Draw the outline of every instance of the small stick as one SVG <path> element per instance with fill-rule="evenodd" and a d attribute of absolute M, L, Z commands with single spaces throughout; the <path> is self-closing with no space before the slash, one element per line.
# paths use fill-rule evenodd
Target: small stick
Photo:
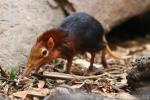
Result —
<path fill-rule="evenodd" d="M 97 79 L 105 75 L 107 75 L 107 73 L 100 75 L 84 76 L 80 76 L 68 74 L 61 73 L 55 72 L 46 72 L 44 73 L 42 74 L 44 75 L 35 74 L 31 74 L 34 76 L 44 78 L 58 79 L 65 80 L 70 80 L 74 79 L 79 80 L 92 79 Z"/>

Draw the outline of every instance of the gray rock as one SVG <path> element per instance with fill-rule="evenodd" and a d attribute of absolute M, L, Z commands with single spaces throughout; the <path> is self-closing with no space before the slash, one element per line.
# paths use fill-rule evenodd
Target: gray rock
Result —
<path fill-rule="evenodd" d="M 33 43 L 34 43 L 37 36 L 48 29 L 58 25 L 63 19 L 64 18 L 62 10 L 61 11 L 59 7 L 55 9 L 51 8 L 48 3 L 49 0 L 0 0 L 0 53 L 0 65 L 5 66 L 9 64 L 11 64 L 15 66 L 24 66 L 25 62 L 27 61 L 27 57 L 29 54 L 30 49 Z M 137 15 L 145 11 L 149 10 L 150 6 L 150 0 L 104 0 L 70 0 L 74 5 L 77 11 L 84 11 L 96 17 L 103 25 L 105 29 L 109 30 L 114 26 L 120 23 L 126 19 L 133 16 Z"/>
<path fill-rule="evenodd" d="M 146 11 L 150 10 L 150 0 L 68 0 L 73 3 L 77 11 L 84 11 L 94 16 L 101 22 L 105 29 L 109 31 L 111 28 L 119 24 L 129 18 L 142 13 Z"/>
<path fill-rule="evenodd" d="M 0 100 L 10 100 L 12 99 L 7 96 L 1 93 L 0 94 Z"/>
<path fill-rule="evenodd" d="M 31 47 L 33 43 L 34 43 L 37 36 L 48 29 L 49 29 L 57 25 L 63 18 L 64 17 L 61 10 L 59 9 L 53 9 L 49 7 L 47 0 L 0 0 L 0 65 L 5 66 L 6 66 L 9 64 L 11 64 L 15 66 L 24 66 L 25 63 Z"/>
<path fill-rule="evenodd" d="M 56 88 L 52 91 L 50 93 L 47 97 L 44 98 L 44 100 L 116 100 L 116 99 L 105 97 L 99 94 L 89 93 L 90 94 L 79 91 L 76 91 L 70 88 L 65 86 L 66 87 L 58 87 Z"/>
<path fill-rule="evenodd" d="M 80 90 L 70 88 L 70 87 L 66 85 L 67 86 L 61 86 L 57 87 L 52 90 L 51 90 L 50 94 L 46 97 L 45 96 L 44 100 L 137 100 L 137 98 L 136 97 L 131 95 L 127 93 L 120 93 L 107 97 L 108 96 L 104 96 L 99 93 L 100 94 L 92 93 L 87 93 Z"/>
<path fill-rule="evenodd" d="M 137 90 L 132 91 L 132 95 L 136 96 L 138 99 L 139 100 L 150 100 L 150 83 L 148 82 L 146 83 L 145 84 L 145 85 L 136 89 Z"/>
<path fill-rule="evenodd" d="M 140 86 L 145 86 L 145 82 L 147 85 L 147 82 L 150 82 L 150 57 L 148 54 L 147 56 L 143 56 L 136 59 L 131 66 L 132 70 L 131 68 L 128 72 L 127 80 L 127 84 L 133 88 L 142 87 Z"/>

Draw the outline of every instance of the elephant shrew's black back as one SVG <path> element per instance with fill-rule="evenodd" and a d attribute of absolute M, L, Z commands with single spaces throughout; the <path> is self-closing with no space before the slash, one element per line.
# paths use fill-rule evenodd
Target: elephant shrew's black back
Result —
<path fill-rule="evenodd" d="M 61 24 L 59 27 L 59 28 L 68 33 L 69 36 L 73 36 L 75 40 L 75 42 L 78 46 L 80 48 L 77 48 L 81 51 L 97 52 L 98 51 L 103 47 L 102 37 L 104 33 L 104 30 L 100 22 L 99 22 L 93 17 L 83 12 L 77 12 L 79 13 L 75 13 L 65 18 L 65 19 Z"/>

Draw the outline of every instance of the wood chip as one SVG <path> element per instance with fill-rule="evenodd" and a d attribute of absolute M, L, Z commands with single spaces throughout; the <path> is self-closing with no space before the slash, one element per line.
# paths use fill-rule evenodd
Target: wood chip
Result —
<path fill-rule="evenodd" d="M 23 99 L 25 99 L 28 93 L 28 91 L 20 91 L 12 94 L 14 95 L 12 96 L 17 97 Z"/>
<path fill-rule="evenodd" d="M 42 89 L 44 87 L 45 83 L 45 81 L 41 80 L 39 80 L 38 87 L 38 88 Z"/>
<path fill-rule="evenodd" d="M 48 90 L 50 89 L 44 88 L 46 89 L 42 88 L 44 89 L 36 88 L 32 88 L 31 90 L 23 91 L 18 92 L 14 93 L 13 94 L 14 97 L 18 97 L 19 98 L 24 99 L 28 97 L 32 97 L 30 96 L 35 97 L 43 97 L 47 96 L 50 91 Z"/>
<path fill-rule="evenodd" d="M 34 88 L 28 92 L 27 96 L 34 96 L 39 97 L 43 97 L 47 96 L 50 91 L 49 89 L 45 88 L 41 89 L 37 88 Z"/>

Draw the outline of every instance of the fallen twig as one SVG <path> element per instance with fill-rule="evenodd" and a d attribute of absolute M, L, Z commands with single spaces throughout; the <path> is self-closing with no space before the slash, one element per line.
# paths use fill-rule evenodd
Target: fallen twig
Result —
<path fill-rule="evenodd" d="M 43 75 L 35 74 L 31 74 L 34 76 L 44 78 L 58 79 L 65 80 L 70 80 L 74 79 L 79 80 L 92 79 L 97 79 L 105 75 L 107 75 L 107 73 L 100 75 L 84 76 L 80 76 L 68 74 L 61 73 L 55 72 L 44 72 Z"/>

